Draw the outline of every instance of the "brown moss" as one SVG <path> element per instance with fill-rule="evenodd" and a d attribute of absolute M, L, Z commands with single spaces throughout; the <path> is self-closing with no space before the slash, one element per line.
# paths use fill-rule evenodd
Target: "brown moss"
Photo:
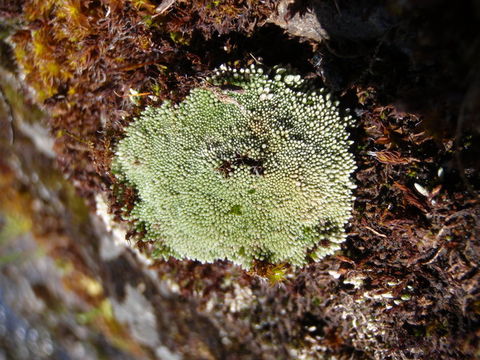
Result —
<path fill-rule="evenodd" d="M 372 87 L 346 94 L 360 116 L 354 150 L 359 161 L 357 199 L 349 239 L 343 246 L 343 255 L 309 266 L 279 284 L 272 286 L 223 262 L 204 265 L 194 262 L 172 260 L 157 262 L 153 267 L 160 276 L 179 284 L 184 297 L 197 299 L 201 310 L 213 298 L 224 323 L 220 324 L 235 341 L 229 348 L 234 355 L 246 348 L 266 358 L 289 358 L 288 349 L 280 344 L 306 349 L 315 357 L 315 345 L 325 346 L 326 352 L 340 358 L 387 358 L 399 354 L 414 357 L 413 350 L 433 358 L 465 358 L 478 351 L 478 275 L 479 202 L 466 193 L 455 172 L 452 134 L 440 134 L 436 140 L 424 134 L 419 116 L 398 111 L 392 105 L 380 107 Z M 260 54 L 267 65 L 280 62 L 293 63 L 307 74 L 309 58 L 297 42 L 282 38 L 269 26 L 258 29 L 272 8 L 272 2 L 240 1 L 179 1 L 158 13 L 154 9 L 160 2 L 107 0 L 79 2 L 54 0 L 31 1 L 25 7 L 26 28 L 15 35 L 17 57 L 27 74 L 27 80 L 54 116 L 50 121 L 61 166 L 83 195 L 91 200 L 96 192 L 109 189 L 114 181 L 109 172 L 111 149 L 129 118 L 137 112 L 137 107 L 165 99 L 179 100 L 214 66 L 233 59 L 258 59 Z M 256 302 L 242 313 L 231 314 L 222 300 L 233 291 L 233 283 L 251 289 Z M 407 299 L 389 309 L 382 302 L 371 299 L 360 302 L 369 293 L 380 295 L 389 292 Z M 109 193 L 117 215 L 135 199 L 135 192 L 124 188 L 124 198 L 116 199 Z M 373 334 L 368 323 L 352 323 L 354 314 L 373 317 L 383 332 Z M 257 272 L 276 278 L 278 270 L 258 264 Z M 363 285 L 358 288 L 343 281 L 354 276 L 364 276 Z M 374 74 L 384 74 L 383 69 L 392 65 L 389 57 L 382 57 L 382 69 L 374 68 Z M 431 192 L 427 197 L 417 193 L 414 186 L 417 181 Z M 159 99 L 154 100 L 145 95 L 131 98 L 130 87 L 142 94 L 154 93 Z M 395 85 L 404 72 L 399 71 L 389 82 Z M 437 177 L 439 166 L 445 170 L 445 180 Z M 346 67 L 346 76 L 358 73 Z M 139 244 L 148 254 L 149 244 Z M 335 271 L 339 278 L 332 278 L 330 271 Z M 471 171 L 469 180 L 473 182 L 475 173 Z M 393 94 L 385 87 L 386 97 Z"/>
<path fill-rule="evenodd" d="M 207 40 L 217 34 L 226 34 L 233 31 L 251 33 L 252 29 L 250 25 L 252 18 L 264 18 L 272 6 L 255 4 L 249 1 L 195 2 L 190 7 L 190 2 L 179 1 L 162 10 L 156 2 L 144 0 L 119 1 L 115 0 L 91 1 L 67 0 L 30 1 L 25 2 L 24 15 L 27 25 L 25 29 L 17 32 L 13 38 L 17 60 L 23 69 L 28 84 L 35 89 L 38 100 L 48 107 L 53 116 L 50 123 L 53 132 L 56 136 L 56 150 L 59 154 L 59 161 L 66 174 L 75 180 L 82 194 L 91 199 L 96 190 L 109 188 L 112 181 L 109 171 L 110 148 L 126 123 L 125 119 L 135 114 L 139 105 L 153 102 L 147 95 L 154 91 L 158 101 L 168 98 L 178 101 L 199 79 L 191 76 L 195 73 L 201 74 L 211 67 L 212 57 L 198 55 L 204 52 L 204 47 L 190 46 L 191 39 L 200 36 Z M 130 88 L 146 95 L 131 98 Z"/>

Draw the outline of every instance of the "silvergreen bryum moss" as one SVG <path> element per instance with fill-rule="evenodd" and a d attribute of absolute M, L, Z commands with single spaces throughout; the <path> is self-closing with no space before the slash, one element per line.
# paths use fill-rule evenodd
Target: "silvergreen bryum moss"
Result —
<path fill-rule="evenodd" d="M 138 198 L 130 216 L 143 231 L 145 240 L 154 240 L 155 255 L 208 262 L 225 258 L 249 269 L 256 261 L 304 265 L 310 258 L 317 260 L 337 250 L 345 238 L 344 227 L 351 214 L 354 185 L 350 176 L 355 167 L 353 156 L 348 150 L 350 143 L 346 127 L 352 123 L 351 117 L 341 115 L 338 106 L 323 90 L 314 90 L 308 82 L 282 68 L 265 71 L 261 68 L 233 69 L 222 65 L 203 87 L 194 89 L 182 103 L 174 105 L 168 102 L 157 108 L 149 107 L 126 129 L 126 136 L 119 142 L 114 162 L 116 177 L 138 190 Z"/>

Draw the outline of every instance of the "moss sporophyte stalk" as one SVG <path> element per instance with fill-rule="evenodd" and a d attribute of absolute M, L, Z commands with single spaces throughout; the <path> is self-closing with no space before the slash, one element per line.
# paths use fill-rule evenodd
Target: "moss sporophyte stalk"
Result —
<path fill-rule="evenodd" d="M 194 259 L 204 262 L 227 259 L 248 269 L 257 261 L 303 265 L 311 258 L 317 260 L 337 250 L 346 237 L 344 229 L 352 210 L 354 184 L 351 178 L 355 165 L 349 146 L 347 127 L 352 123 L 351 117 L 341 115 L 338 105 L 322 90 L 314 90 L 309 82 L 283 68 L 267 70 L 253 66 L 245 69 L 234 69 L 222 65 L 206 83 L 204 87 L 194 89 L 182 103 L 176 105 L 166 102 L 160 107 L 149 107 L 127 127 L 125 137 L 118 143 L 113 169 L 118 179 L 135 188 L 138 193 L 138 198 L 129 216 L 143 231 L 145 240 L 153 241 L 157 256 Z"/>

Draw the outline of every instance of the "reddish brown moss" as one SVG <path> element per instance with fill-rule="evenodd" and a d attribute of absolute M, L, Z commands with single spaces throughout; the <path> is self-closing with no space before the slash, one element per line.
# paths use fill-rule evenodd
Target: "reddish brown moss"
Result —
<path fill-rule="evenodd" d="M 192 38 L 208 39 L 219 34 L 226 34 L 233 31 L 248 34 L 253 30 L 252 24 L 264 19 L 273 6 L 246 1 L 193 2 L 178 1 L 167 7 L 160 7 L 158 2 L 143 0 L 120 1 L 116 0 L 90 1 L 68 0 L 51 0 L 45 1 L 31 0 L 25 2 L 24 15 L 27 26 L 13 37 L 17 59 L 25 74 L 27 83 L 34 88 L 40 102 L 44 103 L 52 114 L 51 127 L 57 138 L 56 147 L 63 170 L 76 181 L 77 187 L 83 195 L 91 200 L 95 191 L 108 188 L 112 180 L 109 174 L 110 145 L 121 131 L 129 116 L 135 115 L 137 107 L 132 101 L 129 90 L 134 89 L 144 94 L 135 98 L 137 105 L 153 102 L 146 95 L 154 93 L 158 102 L 166 98 L 179 101 L 196 82 L 194 74 L 200 75 L 212 66 L 212 61 L 219 62 L 224 60 L 213 60 L 211 52 L 202 58 L 205 50 L 203 45 L 188 46 Z M 216 53 L 223 54 L 217 50 L 221 44 L 215 43 Z"/>
<path fill-rule="evenodd" d="M 379 107 L 371 88 L 359 93 L 361 124 L 357 136 L 359 162 L 357 199 L 350 238 L 343 246 L 344 255 L 310 266 L 276 287 L 261 282 L 224 263 L 208 265 L 173 260 L 154 264 L 158 273 L 180 284 L 184 296 L 190 298 L 196 294 L 202 310 L 210 299 L 214 299 L 229 321 L 223 324 L 233 339 L 239 339 L 229 349 L 231 354 L 240 353 L 245 348 L 277 358 L 288 358 L 288 349 L 268 345 L 286 343 L 305 348 L 312 346 L 305 339 L 313 334 L 307 328 L 316 325 L 314 345 L 325 345 L 327 354 L 348 358 L 371 358 L 374 351 L 408 355 L 410 350 L 423 351 L 423 357 L 446 358 L 464 358 L 478 352 L 478 327 L 480 316 L 478 308 L 478 221 L 480 204 L 466 194 L 455 172 L 452 134 L 434 140 L 423 134 L 416 116 L 399 113 L 392 107 Z M 58 137 L 57 148 L 64 171 L 73 179 L 83 194 L 89 196 L 110 185 L 108 150 L 127 121 L 122 117 L 134 114 L 136 108 L 129 99 L 129 88 L 175 100 L 184 96 L 195 82 L 193 75 L 199 76 L 235 54 L 236 58 L 248 57 L 249 50 L 257 57 L 259 48 L 271 50 L 273 61 L 283 59 L 275 49 L 279 45 L 268 36 L 248 43 L 253 30 L 243 24 L 262 23 L 271 7 L 246 1 L 221 2 L 217 5 L 229 14 L 223 20 L 214 15 L 219 9 L 202 6 L 205 2 L 196 2 L 190 7 L 187 1 L 178 1 L 158 17 L 148 4 L 158 5 L 159 1 L 136 3 L 117 0 L 82 1 L 81 16 L 65 10 L 52 10 L 54 1 L 31 1 L 26 8 L 27 28 L 16 34 L 18 57 L 26 72 L 32 74 L 43 69 L 43 77 L 26 76 L 30 84 L 41 92 L 47 92 L 45 104 L 55 116 L 50 122 Z M 240 314 L 231 315 L 221 301 L 233 290 L 229 278 L 243 286 L 249 286 L 259 303 Z M 371 316 L 387 331 L 376 339 L 365 338 L 367 327 L 342 317 L 345 307 Z M 390 291 L 396 296 L 409 293 L 410 299 L 390 310 L 371 299 L 362 305 L 354 305 L 367 291 L 378 293 Z M 414 182 L 420 182 L 431 190 L 443 185 L 433 198 L 425 198 L 415 193 Z M 45 60 L 36 63 L 33 39 L 37 36 L 37 46 L 49 48 Z M 363 288 L 356 288 L 342 281 L 356 274 L 365 276 Z M 374 69 L 377 74 L 391 74 L 384 67 L 396 68 L 389 57 L 383 57 L 381 69 Z M 446 180 L 437 182 L 435 177 L 440 164 L 446 171 Z M 76 42 L 64 36 L 68 26 L 74 35 Z M 293 44 L 289 43 L 290 53 L 301 59 Z M 125 203 L 133 201 L 134 193 L 125 193 Z M 437 20 L 444 31 L 451 31 L 446 22 Z M 336 270 L 341 278 L 335 279 L 329 275 L 330 270 Z M 145 95 L 138 98 L 141 104 L 151 101 Z M 393 93 L 385 86 L 383 97 Z M 396 76 L 388 81 L 398 87 Z M 173 306 L 164 313 L 178 313 Z M 386 282 L 398 283 L 391 290 Z M 397 76 L 405 77 L 405 71 L 397 71 Z M 71 251 L 74 258 L 82 256 Z"/>

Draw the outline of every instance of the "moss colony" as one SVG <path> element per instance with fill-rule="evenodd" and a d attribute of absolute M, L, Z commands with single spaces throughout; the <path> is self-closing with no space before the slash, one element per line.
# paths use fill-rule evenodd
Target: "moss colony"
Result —
<path fill-rule="evenodd" d="M 138 191 L 138 200 L 130 215 L 140 229 L 144 230 L 144 239 L 154 242 L 157 255 L 194 259 L 204 262 L 225 258 L 249 269 L 255 262 L 305 264 L 310 258 L 319 259 L 336 250 L 345 238 L 344 227 L 350 216 L 353 200 L 351 190 L 354 186 L 350 177 L 354 167 L 353 156 L 347 151 L 350 144 L 346 127 L 352 122 L 350 117 L 340 115 L 338 107 L 323 91 L 314 91 L 308 82 L 282 68 L 277 68 L 267 73 L 261 68 L 233 69 L 222 66 L 203 88 L 196 88 L 179 106 L 165 102 L 160 108 L 148 108 L 126 130 L 126 136 L 118 145 L 113 169 L 119 179 L 126 182 Z"/>

